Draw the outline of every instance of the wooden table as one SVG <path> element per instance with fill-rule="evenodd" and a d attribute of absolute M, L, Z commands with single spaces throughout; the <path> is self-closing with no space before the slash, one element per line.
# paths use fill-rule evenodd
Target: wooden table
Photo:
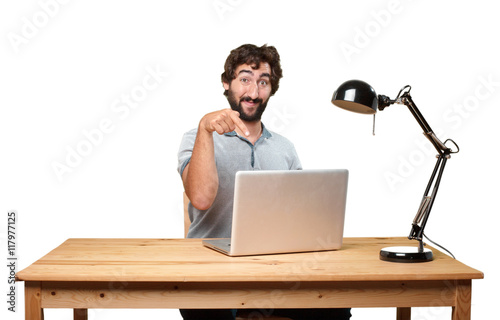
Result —
<path fill-rule="evenodd" d="M 471 319 L 471 279 L 483 279 L 483 273 L 461 263 L 434 249 L 434 261 L 411 264 L 380 261 L 377 254 L 382 247 L 416 244 L 404 238 L 345 238 L 342 250 L 334 251 L 241 257 L 229 257 L 203 247 L 200 239 L 69 239 L 45 256 L 17 274 L 17 281 L 25 281 L 25 320 L 43 320 L 43 308 L 72 308 L 76 319 L 87 319 L 87 308 L 255 308 L 272 309 L 276 308 L 379 307 L 397 307 L 397 319 L 410 319 L 411 307 L 440 306 L 452 306 L 452 320 Z"/>

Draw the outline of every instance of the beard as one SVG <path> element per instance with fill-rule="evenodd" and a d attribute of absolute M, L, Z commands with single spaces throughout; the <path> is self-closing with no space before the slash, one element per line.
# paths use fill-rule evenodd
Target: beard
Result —
<path fill-rule="evenodd" d="M 251 99 L 251 98 L 247 96 L 242 98 L 238 101 L 231 90 L 229 89 L 227 98 L 232 110 L 239 112 L 241 120 L 245 121 L 250 122 L 260 121 L 263 113 L 266 109 L 268 100 L 264 101 L 259 98 L 255 99 Z M 253 114 L 248 114 L 244 111 L 241 103 L 244 101 L 258 103 L 257 108 Z"/>

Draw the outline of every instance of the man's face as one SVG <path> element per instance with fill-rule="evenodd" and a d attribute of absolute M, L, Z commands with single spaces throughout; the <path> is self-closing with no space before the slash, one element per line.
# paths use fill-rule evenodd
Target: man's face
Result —
<path fill-rule="evenodd" d="M 250 122 L 259 121 L 267 105 L 271 92 L 271 83 L 270 81 L 271 69 L 268 63 L 263 62 L 258 69 L 253 69 L 249 64 L 243 64 L 237 67 L 236 72 L 236 78 L 232 80 L 230 84 L 223 83 L 225 90 L 228 90 L 228 100 L 232 109 L 239 112 L 241 120 Z"/>

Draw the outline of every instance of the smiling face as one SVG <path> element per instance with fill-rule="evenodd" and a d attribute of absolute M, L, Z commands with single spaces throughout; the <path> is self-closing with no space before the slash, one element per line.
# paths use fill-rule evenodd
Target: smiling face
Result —
<path fill-rule="evenodd" d="M 247 64 L 243 64 L 237 67 L 235 71 L 235 78 L 229 83 L 223 81 L 223 87 L 229 92 L 227 97 L 232 109 L 239 112 L 241 120 L 251 122 L 256 121 L 260 121 L 262 115 L 267 105 L 271 92 L 271 68 L 267 62 L 261 62 L 259 68 Z"/>

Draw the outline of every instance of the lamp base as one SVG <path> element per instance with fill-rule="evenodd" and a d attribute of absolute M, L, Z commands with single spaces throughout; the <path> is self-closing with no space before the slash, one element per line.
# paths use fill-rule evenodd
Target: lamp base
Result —
<path fill-rule="evenodd" d="M 424 262 L 433 261 L 433 254 L 431 250 L 426 248 L 423 249 L 423 252 L 419 252 L 419 247 L 400 246 L 402 247 L 388 247 L 381 249 L 380 254 L 380 259 L 385 261 L 405 263 Z"/>

